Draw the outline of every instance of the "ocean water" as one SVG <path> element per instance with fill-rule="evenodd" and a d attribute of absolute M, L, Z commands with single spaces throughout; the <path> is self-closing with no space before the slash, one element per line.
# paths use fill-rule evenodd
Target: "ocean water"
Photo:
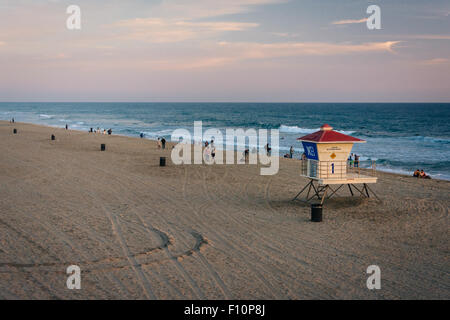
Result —
<path fill-rule="evenodd" d="M 8 120 L 14 117 L 16 121 L 63 127 L 67 123 L 72 129 L 87 130 L 91 127 L 112 128 L 114 134 L 134 136 L 144 133 L 146 138 L 153 139 L 164 136 L 169 140 L 174 129 L 183 128 L 193 132 L 193 121 L 203 121 L 203 130 L 210 128 L 224 129 L 229 128 L 280 129 L 280 156 L 288 152 L 290 146 L 294 146 L 298 158 L 304 150 L 296 138 L 315 131 L 324 123 L 328 123 L 336 130 L 366 140 L 366 144 L 356 144 L 353 149 L 366 164 L 375 159 L 379 170 L 410 174 L 417 168 L 423 169 L 433 177 L 450 181 L 450 104 L 398 103 L 385 104 L 369 103 L 0 103 L 0 120 Z"/>

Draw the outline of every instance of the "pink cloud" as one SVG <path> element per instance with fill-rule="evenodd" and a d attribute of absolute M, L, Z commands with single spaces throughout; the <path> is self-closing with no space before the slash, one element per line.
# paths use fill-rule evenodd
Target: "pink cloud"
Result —
<path fill-rule="evenodd" d="M 341 20 L 333 22 L 332 23 L 333 25 L 337 25 L 354 24 L 365 23 L 367 20 L 367 18 L 363 18 L 361 19 L 351 19 Z"/>

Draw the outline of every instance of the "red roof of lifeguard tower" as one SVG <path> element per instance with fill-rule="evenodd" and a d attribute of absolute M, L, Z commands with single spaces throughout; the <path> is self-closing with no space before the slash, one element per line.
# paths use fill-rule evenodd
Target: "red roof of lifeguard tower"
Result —
<path fill-rule="evenodd" d="M 348 142 L 359 143 L 363 143 L 367 141 L 360 139 L 347 135 L 332 130 L 333 128 L 327 124 L 323 124 L 319 131 L 315 132 L 299 138 L 297 140 L 312 142 L 321 143 L 329 143 L 336 142 L 341 143 Z"/>

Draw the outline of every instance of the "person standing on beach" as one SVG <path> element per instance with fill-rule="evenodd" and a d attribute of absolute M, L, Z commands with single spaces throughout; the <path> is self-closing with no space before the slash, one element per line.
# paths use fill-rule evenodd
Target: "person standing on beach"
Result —
<path fill-rule="evenodd" d="M 272 155 L 271 154 L 271 148 L 268 142 L 265 147 L 267 155 L 268 156 Z"/>
<path fill-rule="evenodd" d="M 359 167 L 359 156 L 356 154 L 355 153 L 354 160 L 354 167 L 357 168 Z"/>
<path fill-rule="evenodd" d="M 353 153 L 351 153 L 348 159 L 350 169 L 353 165 Z"/>
<path fill-rule="evenodd" d="M 292 145 L 290 148 L 289 154 L 290 152 L 290 158 L 293 158 L 294 153 L 294 149 Z"/>
<path fill-rule="evenodd" d="M 65 128 L 67 131 L 68 129 L 68 125 L 66 123 Z"/>
<path fill-rule="evenodd" d="M 213 160 L 215 159 L 216 151 L 215 147 L 212 143 L 211 146 L 211 156 Z"/>
<path fill-rule="evenodd" d="M 162 149 L 164 150 L 165 149 L 166 141 L 164 137 L 161 139 Z"/>

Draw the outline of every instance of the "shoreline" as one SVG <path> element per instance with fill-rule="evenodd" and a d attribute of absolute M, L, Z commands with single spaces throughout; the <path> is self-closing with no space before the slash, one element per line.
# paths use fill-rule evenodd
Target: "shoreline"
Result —
<path fill-rule="evenodd" d="M 398 172 L 380 169 L 376 169 L 377 174 L 380 172 L 384 174 L 391 174 L 395 176 L 405 177 L 409 177 L 414 178 L 412 175 L 408 175 L 405 173 Z M 51 128 L 65 130 L 64 126 L 60 127 L 26 122 L 15 122 L 16 124 L 20 124 L 36 126 L 44 128 Z M 111 136 L 117 136 L 130 138 L 139 140 L 144 139 L 149 141 L 156 142 L 158 139 L 146 138 L 147 137 L 142 138 L 129 135 L 120 134 L 116 134 L 113 132 Z M 442 179 L 431 177 L 433 178 L 428 180 L 430 180 L 450 182 L 450 179 Z M 90 133 L 84 130 L 74 129 L 72 130 L 69 125 L 69 131 L 74 131 L 82 133 Z M 297 158 L 291 159 L 282 157 L 284 156 L 279 155 L 280 160 L 284 161 L 285 160 L 301 160 Z M 0 124 L 3 123 L 12 125 L 13 124 L 6 120 L 0 120 Z M 176 144 L 170 141 L 167 142 L 169 146 Z M 94 135 L 103 136 L 103 134 L 91 133 Z M 368 169 L 366 168 L 360 168 L 363 169 Z M 104 136 L 108 136 L 107 134 Z"/>

